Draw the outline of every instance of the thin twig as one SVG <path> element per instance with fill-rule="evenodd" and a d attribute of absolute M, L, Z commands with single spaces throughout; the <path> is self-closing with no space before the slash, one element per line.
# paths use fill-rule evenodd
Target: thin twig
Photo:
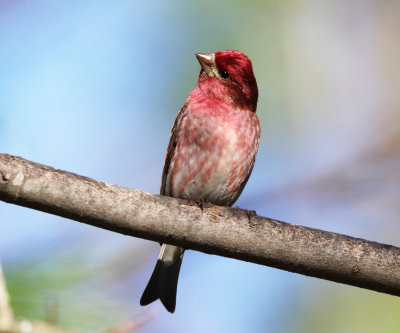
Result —
<path fill-rule="evenodd" d="M 9 297 L 6 286 L 5 279 L 3 273 L 1 263 L 0 265 L 0 331 L 5 330 L 11 328 L 14 321 L 13 313 L 9 302 Z"/>

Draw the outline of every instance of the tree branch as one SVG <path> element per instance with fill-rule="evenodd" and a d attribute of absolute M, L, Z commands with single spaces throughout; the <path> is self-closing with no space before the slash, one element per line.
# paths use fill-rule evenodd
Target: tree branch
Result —
<path fill-rule="evenodd" d="M 259 216 L 248 217 L 244 212 L 230 208 L 207 205 L 202 209 L 197 205 L 184 200 L 160 196 L 105 183 L 4 154 L 0 154 L 0 200 L 39 210 L 124 234 L 176 245 L 186 248 L 274 267 L 298 273 L 400 296 L 400 248 L 338 234 L 291 224 Z"/>

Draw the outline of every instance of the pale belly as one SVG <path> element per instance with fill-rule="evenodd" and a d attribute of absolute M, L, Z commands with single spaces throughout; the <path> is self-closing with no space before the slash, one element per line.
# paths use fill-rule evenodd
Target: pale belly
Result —
<path fill-rule="evenodd" d="M 216 112 L 212 115 L 199 112 L 193 115 L 189 113 L 182 119 L 177 130 L 177 145 L 169 169 L 166 181 L 166 194 L 175 197 L 190 199 L 201 199 L 219 205 L 232 205 L 240 194 L 251 172 L 257 151 L 259 142 L 260 129 L 258 119 L 254 113 L 246 111 L 233 110 L 228 112 Z"/>

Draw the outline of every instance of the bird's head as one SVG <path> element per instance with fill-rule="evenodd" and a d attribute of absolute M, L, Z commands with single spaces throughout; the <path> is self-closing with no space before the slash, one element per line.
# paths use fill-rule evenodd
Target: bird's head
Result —
<path fill-rule="evenodd" d="M 220 51 L 213 54 L 204 54 L 198 53 L 196 56 L 202 68 L 200 72 L 198 86 L 208 88 L 213 94 L 222 98 L 229 98 L 233 103 L 239 107 L 249 109 L 255 113 L 258 96 L 258 90 L 250 59 L 243 53 L 236 51 L 226 50 L 228 51 Z"/>

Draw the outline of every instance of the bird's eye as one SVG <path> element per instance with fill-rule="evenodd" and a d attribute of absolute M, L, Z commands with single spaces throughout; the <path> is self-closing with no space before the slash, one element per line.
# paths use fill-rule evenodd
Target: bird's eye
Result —
<path fill-rule="evenodd" d="M 221 71 L 220 74 L 221 77 L 225 79 L 229 78 L 230 74 L 226 71 Z"/>

